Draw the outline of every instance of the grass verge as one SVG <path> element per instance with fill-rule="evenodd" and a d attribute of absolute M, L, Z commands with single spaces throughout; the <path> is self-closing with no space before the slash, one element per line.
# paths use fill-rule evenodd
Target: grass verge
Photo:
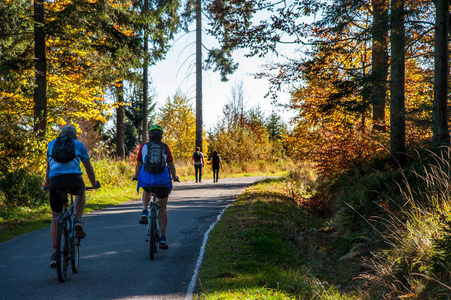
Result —
<path fill-rule="evenodd" d="M 323 225 L 328 221 L 311 215 L 296 204 L 283 188 L 284 184 L 280 180 L 266 180 L 247 189 L 224 213 L 221 219 L 211 232 L 200 274 L 195 299 L 355 299 L 353 293 L 345 291 L 352 275 L 350 263 L 346 269 L 337 258 L 337 246 L 341 239 Z"/>

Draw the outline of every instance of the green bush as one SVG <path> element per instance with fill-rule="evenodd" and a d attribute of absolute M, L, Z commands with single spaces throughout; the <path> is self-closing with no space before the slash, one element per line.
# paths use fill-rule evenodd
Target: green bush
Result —
<path fill-rule="evenodd" d="M 120 187 L 126 185 L 131 181 L 134 174 L 134 167 L 133 162 L 131 163 L 124 160 L 100 159 L 91 161 L 96 177 L 96 179 L 100 182 L 102 187 Z M 84 174 L 83 178 L 86 186 L 91 186 L 87 176 L 85 171 L 82 169 Z"/>
<path fill-rule="evenodd" d="M 35 207 L 45 202 L 47 198 L 47 193 L 42 188 L 44 184 L 44 178 L 28 171 L 22 168 L 21 168 L 5 173 L 0 177 L 0 189 L 3 195 L 3 205 L 10 207 L 18 207 L 22 206 Z"/>

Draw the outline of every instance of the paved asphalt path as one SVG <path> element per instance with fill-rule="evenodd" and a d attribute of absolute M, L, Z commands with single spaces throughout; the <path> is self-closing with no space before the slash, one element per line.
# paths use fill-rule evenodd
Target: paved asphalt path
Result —
<path fill-rule="evenodd" d="M 155 260 L 149 260 L 149 245 L 146 241 L 145 226 L 137 223 L 142 210 L 140 199 L 87 214 L 83 218 L 87 235 L 80 248 L 80 261 L 79 272 L 75 274 L 69 269 L 67 282 L 62 283 L 58 282 L 56 271 L 48 268 L 51 252 L 49 228 L 39 230 L 4 243 L 0 244 L 0 299 L 185 299 L 188 287 L 193 275 L 205 233 L 223 209 L 235 199 L 248 186 L 262 177 L 249 177 L 245 178 L 230 178 L 220 179 L 218 183 L 213 183 L 211 179 L 199 184 L 192 182 L 175 183 L 168 202 L 169 223 L 167 233 L 169 246 L 169 250 L 161 250 L 156 253 Z"/>

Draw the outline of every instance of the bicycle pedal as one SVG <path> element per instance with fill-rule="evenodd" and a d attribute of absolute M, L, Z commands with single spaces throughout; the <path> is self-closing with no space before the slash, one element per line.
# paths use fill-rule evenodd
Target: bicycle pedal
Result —
<path fill-rule="evenodd" d="M 86 237 L 86 233 L 82 232 L 76 232 L 75 237 L 78 239 L 82 239 Z"/>

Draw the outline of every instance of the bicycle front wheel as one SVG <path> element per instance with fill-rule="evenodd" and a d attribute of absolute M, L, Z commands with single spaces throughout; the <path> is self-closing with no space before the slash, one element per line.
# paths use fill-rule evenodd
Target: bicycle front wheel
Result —
<path fill-rule="evenodd" d="M 71 265 L 73 273 L 77 273 L 78 272 L 79 262 L 79 253 L 80 239 L 76 238 L 73 236 L 71 239 Z"/>
<path fill-rule="evenodd" d="M 150 215 L 150 239 L 150 251 L 149 256 L 150 260 L 153 260 L 154 258 L 154 254 L 155 254 L 157 250 L 156 248 L 157 240 L 156 235 L 157 237 L 157 230 L 156 221 L 157 223 L 156 216 L 156 212 L 155 210 L 151 210 Z"/>
<path fill-rule="evenodd" d="M 70 260 L 70 249 L 69 234 L 67 228 L 67 223 L 63 221 L 58 223 L 57 240 L 57 246 L 55 254 L 56 258 L 58 280 L 63 283 L 67 278 L 67 272 Z"/>

